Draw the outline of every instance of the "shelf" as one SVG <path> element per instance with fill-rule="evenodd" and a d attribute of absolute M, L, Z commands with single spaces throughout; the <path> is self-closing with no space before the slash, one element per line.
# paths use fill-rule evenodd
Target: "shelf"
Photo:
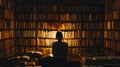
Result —
<path fill-rule="evenodd" d="M 111 9 L 111 11 L 109 8 L 109 11 L 105 11 L 105 10 L 107 7 L 103 1 L 95 1 L 97 0 L 90 1 L 86 1 L 80 0 L 74 1 L 70 0 L 68 3 L 66 0 L 60 1 L 62 0 L 58 1 L 63 4 L 59 4 L 56 0 L 47 0 L 49 1 L 37 0 L 12 0 L 15 2 L 10 1 L 8 2 L 5 0 L 0 0 L 0 26 L 0 44 L 7 45 L 9 44 L 10 47 L 14 45 L 16 49 L 15 51 L 18 53 L 23 53 L 30 50 L 38 50 L 44 53 L 45 52 L 51 53 L 51 47 L 53 42 L 57 41 L 57 39 L 55 37 L 57 31 L 61 31 L 63 34 L 63 41 L 68 43 L 69 48 L 69 53 L 74 54 L 78 54 L 79 52 L 78 48 L 82 46 L 100 46 L 105 47 L 112 48 L 112 45 L 114 48 L 112 49 L 116 50 L 115 48 L 119 49 L 115 46 L 113 45 L 119 45 L 120 35 L 120 25 L 119 23 L 120 19 L 119 14 L 120 16 L 120 9 L 114 9 L 108 5 Z M 5 49 L 7 49 L 9 50 L 5 51 L 9 53 L 5 55 L 9 55 L 10 50 L 4 46 Z M 5 41 L 11 41 L 12 43 L 7 42 Z M 5 3 L 2 2 L 6 1 L 5 2 Z"/>

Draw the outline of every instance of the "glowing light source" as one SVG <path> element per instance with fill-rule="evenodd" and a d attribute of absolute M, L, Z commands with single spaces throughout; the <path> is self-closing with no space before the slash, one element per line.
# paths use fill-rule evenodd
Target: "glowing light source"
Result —
<path fill-rule="evenodd" d="M 93 57 L 94 62 L 96 59 L 96 57 Z"/>
<path fill-rule="evenodd" d="M 53 54 L 49 54 L 50 57 L 53 57 Z"/>

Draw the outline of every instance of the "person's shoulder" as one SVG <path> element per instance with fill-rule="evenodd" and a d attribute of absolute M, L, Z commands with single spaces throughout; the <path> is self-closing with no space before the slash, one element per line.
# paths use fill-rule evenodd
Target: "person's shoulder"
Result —
<path fill-rule="evenodd" d="M 53 45 L 57 44 L 59 42 L 53 42 Z"/>
<path fill-rule="evenodd" d="M 62 42 L 63 44 L 68 45 L 68 43 L 64 42 Z"/>
<path fill-rule="evenodd" d="M 64 42 L 62 43 L 66 44 L 68 43 Z"/>
<path fill-rule="evenodd" d="M 53 44 L 59 43 L 57 42 L 53 42 Z"/>

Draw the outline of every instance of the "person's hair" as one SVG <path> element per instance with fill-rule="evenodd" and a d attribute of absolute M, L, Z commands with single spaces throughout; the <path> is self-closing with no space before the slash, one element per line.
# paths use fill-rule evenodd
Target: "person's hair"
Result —
<path fill-rule="evenodd" d="M 56 35 L 57 40 L 58 39 L 62 39 L 63 37 L 63 36 L 62 32 L 57 32 Z"/>

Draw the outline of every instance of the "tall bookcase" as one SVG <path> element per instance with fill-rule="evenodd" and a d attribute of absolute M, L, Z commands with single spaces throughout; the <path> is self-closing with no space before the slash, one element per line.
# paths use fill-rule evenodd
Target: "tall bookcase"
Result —
<path fill-rule="evenodd" d="M 105 0 L 107 1 L 107 2 L 106 6 L 107 4 L 106 8 L 105 16 L 104 31 L 104 37 L 105 47 L 109 48 L 115 51 L 120 52 L 119 48 L 120 50 L 120 48 L 119 44 L 120 46 L 120 22 L 119 24 L 120 20 L 120 7 L 119 3 L 120 1 L 118 0 L 113 1 L 111 0 Z M 115 55 L 113 52 L 111 55 Z"/>
<path fill-rule="evenodd" d="M 57 31 L 61 31 L 62 32 L 64 37 L 63 41 L 67 42 L 69 45 L 69 47 L 74 47 L 78 47 L 79 42 L 80 38 L 80 31 L 81 27 L 79 27 L 80 23 L 76 22 L 76 14 L 70 13 L 71 14 L 64 12 L 63 7 L 64 6 L 62 6 L 55 4 L 37 4 L 36 6 L 36 3 L 26 2 L 26 3 L 24 1 L 16 1 L 16 9 L 15 14 L 16 16 L 15 21 L 16 19 L 15 25 L 15 29 L 16 29 L 15 33 L 18 51 L 19 52 L 34 51 L 40 51 L 44 53 L 52 53 L 52 43 L 56 41 L 55 36 Z M 76 54 L 78 54 L 78 48 L 77 49 Z M 69 53 L 70 52 L 71 48 L 69 48 Z M 72 51 L 76 51 L 74 50 L 76 49 L 72 50 Z M 21 3 L 23 2 L 25 3 Z"/>
<path fill-rule="evenodd" d="M 75 55 L 82 54 L 80 55 L 85 55 L 84 52 L 90 52 L 96 51 L 94 50 L 92 50 L 94 46 L 96 50 L 97 48 L 100 47 L 104 47 L 104 9 L 105 5 L 103 4 L 106 2 L 102 1 L 97 2 L 96 0 L 90 1 L 87 2 L 83 0 L 79 0 L 75 1 L 71 0 L 68 2 L 66 0 L 62 1 L 48 0 L 40 0 L 36 1 L 30 0 L 16 0 L 15 3 L 15 39 L 17 51 L 16 52 L 20 53 L 28 51 L 40 51 L 47 54 L 52 53 L 52 43 L 56 41 L 55 36 L 57 31 L 61 31 L 63 33 L 63 37 L 64 37 L 63 41 L 68 43 L 69 49 L 69 54 Z M 85 47 L 90 47 L 90 49 L 89 49 Z"/>
<path fill-rule="evenodd" d="M 11 1 L 13 3 L 13 0 L 0 0 L 0 49 L 1 53 L 0 51 L 0 56 L 4 56 L 9 57 L 15 54 L 14 41 L 14 22 L 13 9 L 13 5 L 12 6 Z"/>
<path fill-rule="evenodd" d="M 102 51 L 103 50 L 98 48 L 103 48 L 105 47 L 114 51 L 119 52 L 120 52 L 119 47 L 120 49 L 120 22 L 119 24 L 120 18 L 120 9 L 119 0 L 98 0 L 100 1 L 94 0 L 69 0 L 69 2 L 66 0 L 57 0 L 59 1 L 53 0 L 0 0 L 0 56 L 4 56 L 9 57 L 16 54 L 17 53 L 23 53 L 29 51 L 40 51 L 46 54 L 48 54 L 52 53 L 52 43 L 56 41 L 57 41 L 55 37 L 57 31 L 61 31 L 62 32 L 64 37 L 63 41 L 68 43 L 69 49 L 69 55 L 76 55 L 81 54 L 79 55 L 86 56 L 87 54 L 96 55 L 98 54 L 96 53 L 104 53 L 108 55 L 116 55 L 113 53 Z"/>

